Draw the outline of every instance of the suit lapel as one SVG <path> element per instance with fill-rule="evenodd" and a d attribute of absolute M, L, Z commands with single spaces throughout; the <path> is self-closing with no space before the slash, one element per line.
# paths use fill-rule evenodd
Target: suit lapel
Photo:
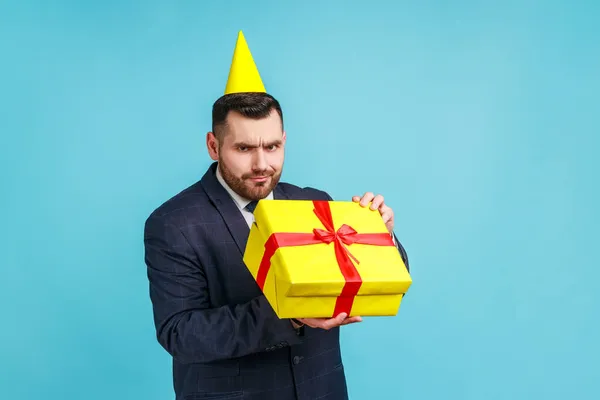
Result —
<path fill-rule="evenodd" d="M 283 187 L 279 184 L 274 188 L 273 193 L 273 199 L 276 200 L 284 200 L 289 199 L 289 196 L 284 192 Z"/>
<path fill-rule="evenodd" d="M 249 232 L 248 226 L 241 212 L 229 194 L 217 179 L 215 174 L 217 164 L 216 162 L 211 165 L 206 173 L 202 178 L 201 183 L 207 195 L 222 217 L 239 250 L 243 254 L 246 244 Z"/>
<path fill-rule="evenodd" d="M 238 248 L 242 254 L 244 253 L 249 233 L 249 229 L 246 221 L 235 203 L 229 194 L 216 178 L 216 171 L 217 163 L 215 162 L 209 168 L 201 180 L 201 184 L 207 195 L 218 211 L 223 219 Z M 273 199 L 287 199 L 289 198 L 280 185 L 277 185 L 273 192 Z"/>

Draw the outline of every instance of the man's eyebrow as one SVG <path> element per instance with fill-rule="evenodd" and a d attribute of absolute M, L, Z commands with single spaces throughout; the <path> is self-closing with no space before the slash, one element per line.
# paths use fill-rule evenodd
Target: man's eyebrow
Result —
<path fill-rule="evenodd" d="M 242 142 L 237 142 L 233 145 L 237 147 L 257 148 L 259 146 L 256 144 L 252 144 L 241 141 Z M 274 145 L 278 145 L 282 144 L 282 140 L 279 139 L 268 142 L 264 142 L 262 145 L 266 147 Z"/>
<path fill-rule="evenodd" d="M 282 140 L 281 139 L 277 139 L 269 142 L 265 142 L 264 145 L 265 146 L 279 145 L 282 144 Z"/>

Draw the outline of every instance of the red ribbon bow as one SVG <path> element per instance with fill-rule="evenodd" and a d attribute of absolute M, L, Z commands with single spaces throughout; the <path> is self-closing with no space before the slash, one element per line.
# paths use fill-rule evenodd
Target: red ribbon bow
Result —
<path fill-rule="evenodd" d="M 351 260 L 360 263 L 350 252 L 346 246 L 356 243 L 360 244 L 384 246 L 394 246 L 391 235 L 387 233 L 359 233 L 351 227 L 344 224 L 335 232 L 329 201 L 312 201 L 315 207 L 313 211 L 319 219 L 325 229 L 314 228 L 312 233 L 292 233 L 284 232 L 271 234 L 265 244 L 265 250 L 257 274 L 256 280 L 261 290 L 263 290 L 267 275 L 271 266 L 271 258 L 279 247 L 308 245 L 322 243 L 328 244 L 333 243 L 337 262 L 345 279 L 345 284 L 337 300 L 332 317 L 338 316 L 342 311 L 350 315 L 354 299 L 363 283 L 360 275 Z"/>

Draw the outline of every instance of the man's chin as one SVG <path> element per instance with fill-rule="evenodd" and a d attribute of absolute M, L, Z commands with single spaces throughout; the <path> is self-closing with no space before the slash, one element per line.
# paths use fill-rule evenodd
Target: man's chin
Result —
<path fill-rule="evenodd" d="M 246 190 L 247 192 L 253 200 L 258 200 L 267 197 L 274 188 L 273 180 L 270 176 L 266 181 L 260 182 L 253 182 L 251 179 L 246 186 Z"/>
<path fill-rule="evenodd" d="M 267 197 L 268 195 L 271 191 L 271 189 L 267 187 L 253 187 L 255 188 L 250 188 L 247 190 L 248 196 L 249 197 L 253 200 L 259 200 Z"/>

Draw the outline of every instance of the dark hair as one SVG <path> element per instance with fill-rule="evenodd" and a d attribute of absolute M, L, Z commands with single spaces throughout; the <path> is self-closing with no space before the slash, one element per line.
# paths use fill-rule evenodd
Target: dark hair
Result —
<path fill-rule="evenodd" d="M 278 101 L 271 95 L 261 92 L 248 92 L 244 93 L 235 93 L 227 94 L 221 97 L 214 103 L 212 111 L 212 131 L 217 135 L 217 129 L 226 125 L 226 120 L 230 111 L 235 111 L 248 118 L 259 119 L 265 118 L 275 109 L 280 116 L 283 130 L 283 115 L 281 107 Z"/>

